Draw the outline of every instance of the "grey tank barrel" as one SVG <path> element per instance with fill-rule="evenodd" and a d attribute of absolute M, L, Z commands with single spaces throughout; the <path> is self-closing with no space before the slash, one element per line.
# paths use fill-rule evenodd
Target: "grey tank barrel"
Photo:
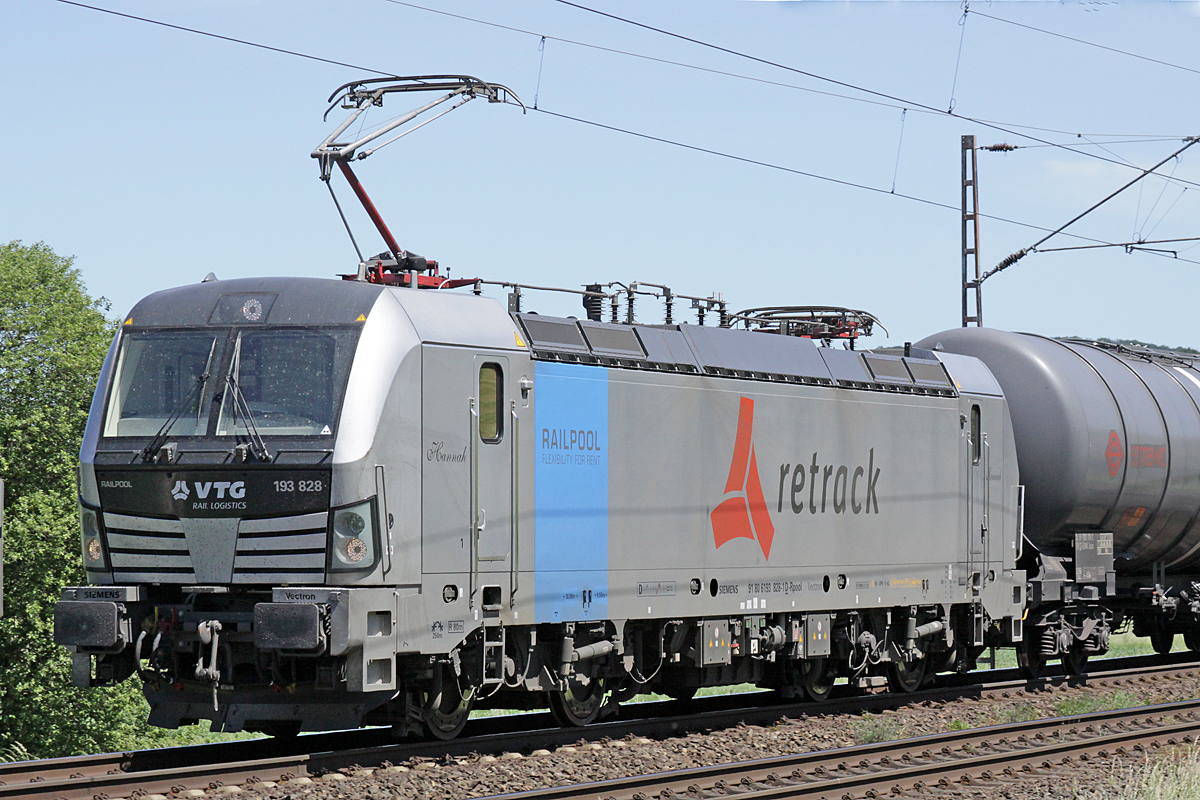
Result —
<path fill-rule="evenodd" d="M 1137 575 L 1158 562 L 1173 570 L 1200 565 L 1200 372 L 1196 368 L 1200 361 L 1088 342 L 977 328 L 945 330 L 918 343 L 918 347 L 977 357 L 985 363 L 1000 384 L 1009 403 L 1021 482 L 1026 486 L 1025 536 L 1041 549 L 1070 549 L 1075 532 L 1112 531 L 1117 572 Z"/>

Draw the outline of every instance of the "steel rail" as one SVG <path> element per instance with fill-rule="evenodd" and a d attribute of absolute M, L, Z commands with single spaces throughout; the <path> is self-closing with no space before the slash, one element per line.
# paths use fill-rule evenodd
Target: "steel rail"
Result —
<path fill-rule="evenodd" d="M 690 798 L 716 797 L 752 791 L 755 798 L 788 798 L 837 793 L 841 798 L 873 797 L 882 792 L 895 794 L 927 787 L 932 780 L 942 786 L 996 778 L 998 773 L 1009 777 L 1089 759 L 1093 755 L 1104 757 L 1162 741 L 1171 744 L 1193 742 L 1200 731 L 1200 699 L 1153 706 L 1052 718 L 795 755 L 745 761 L 494 796 L 494 800 L 638 800 L 682 794 Z"/>
<path fill-rule="evenodd" d="M 1117 680 L 1160 680 L 1200 674 L 1195 653 L 1099 660 L 1087 676 L 1049 676 L 1032 682 L 1016 677 L 1016 669 L 941 676 L 948 684 L 907 694 L 847 695 L 821 702 L 777 703 L 769 692 L 700 698 L 684 706 L 676 702 L 648 702 L 621 706 L 623 714 L 637 717 L 597 723 L 583 728 L 559 729 L 545 712 L 471 720 L 463 738 L 447 742 L 397 742 L 387 729 L 378 728 L 304 735 L 290 739 L 264 739 L 25 762 L 0 763 L 0 800 L 31 797 L 91 800 L 99 795 L 126 795 L 134 791 L 164 793 L 186 789 L 205 789 L 229 783 L 315 775 L 357 765 L 394 763 L 416 757 L 432 758 L 527 750 L 573 744 L 581 738 L 620 738 L 630 735 L 664 738 L 688 732 L 725 728 L 740 724 L 766 725 L 804 715 L 857 713 L 899 708 L 912 703 L 991 697 L 1107 684 Z M 770 704 L 748 706 L 757 697 Z"/>

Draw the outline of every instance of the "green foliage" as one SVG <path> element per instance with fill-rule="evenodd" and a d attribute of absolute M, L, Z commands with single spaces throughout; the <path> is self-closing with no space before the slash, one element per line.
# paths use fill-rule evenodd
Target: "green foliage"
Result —
<path fill-rule="evenodd" d="M 1086 695 L 1063 698 L 1054 704 L 1054 713 L 1058 716 L 1069 716 L 1134 707 L 1141 705 L 1140 700 L 1133 694 L 1123 691 L 1119 691 L 1104 695 Z"/>
<path fill-rule="evenodd" d="M 15 502 L 34 490 L 58 491 L 73 495 L 78 450 L 98 372 L 115 329 L 104 315 L 108 303 L 90 298 L 71 259 L 58 257 L 44 244 L 25 246 L 16 241 L 0 245 L 0 475 L 6 479 L 8 501 Z"/>
<path fill-rule="evenodd" d="M 0 622 L 0 760 L 19 760 L 199 742 L 217 737 L 196 730 L 166 731 L 145 724 L 149 709 L 135 679 L 116 686 L 84 690 L 71 687 L 71 661 L 67 650 L 52 644 L 53 607 L 62 586 L 84 583 L 78 532 L 76 466 L 92 394 L 116 325 L 105 317 L 107 302 L 90 298 L 71 259 L 60 257 L 42 243 L 26 246 L 17 241 L 0 245 L 0 476 L 6 481 L 4 574 L 5 613 Z"/>
<path fill-rule="evenodd" d="M 108 305 L 89 296 L 69 258 L 61 258 L 45 245 L 0 244 L 0 476 L 6 480 L 5 615 L 0 621 L 0 754 L 7 759 L 41 757 L 114 749 L 137 741 L 144 732 L 145 703 L 133 683 L 95 692 L 70 688 L 70 656 L 52 641 L 53 605 L 62 586 L 83 581 L 77 530 L 77 491 L 75 473 L 79 448 L 96 379 L 115 326 L 103 315 Z"/>
<path fill-rule="evenodd" d="M 1022 703 L 1011 706 L 1005 707 L 993 715 L 996 724 L 1011 724 L 1031 721 L 1040 717 L 1040 715 L 1035 707 L 1026 703 Z"/>
<path fill-rule="evenodd" d="M 895 740 L 901 738 L 904 732 L 904 725 L 898 720 L 893 718 L 868 714 L 864 714 L 859 718 L 851 721 L 850 726 L 853 739 L 856 744 L 871 744 Z"/>

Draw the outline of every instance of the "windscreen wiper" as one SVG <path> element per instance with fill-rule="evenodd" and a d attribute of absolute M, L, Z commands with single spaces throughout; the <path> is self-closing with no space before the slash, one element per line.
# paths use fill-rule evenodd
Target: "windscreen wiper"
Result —
<path fill-rule="evenodd" d="M 215 351 L 216 339 L 214 338 L 210 347 L 210 351 L 203 372 L 198 376 L 196 385 L 177 407 L 167 419 L 156 434 L 142 452 L 142 463 L 159 462 L 165 454 L 167 463 L 174 461 L 174 448 L 164 454 L 160 452 L 173 426 L 178 420 L 194 398 L 197 402 L 197 424 L 199 424 L 201 411 L 200 404 L 203 388 L 210 376 L 210 366 Z"/>
<path fill-rule="evenodd" d="M 247 400 L 244 396 L 237 381 L 233 376 L 233 370 L 232 366 L 226 377 L 227 391 L 233 392 L 234 404 L 233 424 L 236 429 L 236 419 L 238 411 L 242 411 L 246 423 L 247 433 L 250 439 L 248 446 L 240 445 L 234 450 L 247 455 L 252 455 L 255 460 L 267 462 L 271 461 L 272 457 L 257 427 Z"/>
<path fill-rule="evenodd" d="M 207 371 L 198 376 L 196 386 L 183 400 L 167 419 L 151 441 L 144 449 L 142 453 L 142 459 L 144 463 L 160 461 L 164 454 L 168 463 L 173 461 L 174 452 L 160 453 L 172 427 L 182 415 L 193 399 L 197 399 L 209 376 Z"/>

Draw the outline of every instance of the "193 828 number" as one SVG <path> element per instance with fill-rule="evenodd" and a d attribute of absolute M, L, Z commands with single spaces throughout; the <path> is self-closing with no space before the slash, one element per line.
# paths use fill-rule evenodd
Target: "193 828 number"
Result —
<path fill-rule="evenodd" d="M 302 480 L 298 481 L 288 480 L 277 480 L 273 482 L 276 492 L 293 492 L 297 491 L 297 485 L 300 492 L 319 492 L 323 490 L 324 486 L 322 480 Z"/>

